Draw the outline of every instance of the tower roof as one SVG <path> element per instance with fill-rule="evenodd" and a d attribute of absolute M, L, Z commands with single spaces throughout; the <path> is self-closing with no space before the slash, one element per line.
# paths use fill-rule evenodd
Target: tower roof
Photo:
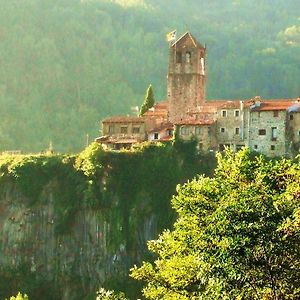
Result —
<path fill-rule="evenodd" d="M 205 49 L 202 44 L 200 44 L 190 32 L 187 32 L 185 33 L 170 46 L 172 47 L 179 45 L 188 39 L 191 40 L 192 44 L 196 47 L 199 47 Z"/>

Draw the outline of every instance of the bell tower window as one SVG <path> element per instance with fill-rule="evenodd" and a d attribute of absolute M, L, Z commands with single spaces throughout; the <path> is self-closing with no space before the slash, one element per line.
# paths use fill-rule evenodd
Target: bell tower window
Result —
<path fill-rule="evenodd" d="M 182 53 L 178 51 L 176 53 L 176 63 L 182 63 Z"/>
<path fill-rule="evenodd" d="M 186 52 L 186 63 L 190 64 L 191 62 L 191 52 L 187 51 L 189 52 Z"/>

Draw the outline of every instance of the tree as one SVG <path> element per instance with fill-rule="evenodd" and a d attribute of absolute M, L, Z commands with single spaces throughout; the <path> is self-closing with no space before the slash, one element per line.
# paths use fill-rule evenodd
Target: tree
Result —
<path fill-rule="evenodd" d="M 140 116 L 141 116 L 152 107 L 153 107 L 154 103 L 155 103 L 153 89 L 152 90 L 152 85 L 150 84 L 146 92 L 145 98 L 143 103 L 140 109 Z"/>
<path fill-rule="evenodd" d="M 122 292 L 118 292 L 107 290 L 103 289 L 105 288 L 101 288 L 97 291 L 97 295 L 96 300 L 128 300 Z"/>
<path fill-rule="evenodd" d="M 28 300 L 28 296 L 25 294 L 23 295 L 19 292 L 17 296 L 15 298 L 14 296 L 10 297 L 10 300 Z"/>
<path fill-rule="evenodd" d="M 147 285 L 143 290 L 145 297 L 151 299 L 300 299 L 300 277 L 299 273 L 300 261 L 300 163 L 287 160 L 269 161 L 260 156 L 251 157 L 251 153 L 245 149 L 236 154 L 227 151 L 224 156 L 218 155 L 218 164 L 214 178 L 200 177 L 178 188 L 178 193 L 172 200 L 172 204 L 178 214 L 173 231 L 165 230 L 157 240 L 148 242 L 148 248 L 158 256 L 154 263 L 144 262 L 141 267 L 134 267 L 131 271 L 131 276 L 136 279 L 145 281 Z"/>

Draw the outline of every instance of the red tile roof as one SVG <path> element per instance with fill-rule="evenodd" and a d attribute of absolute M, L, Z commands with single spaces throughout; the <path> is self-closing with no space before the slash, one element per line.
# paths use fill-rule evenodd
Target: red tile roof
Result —
<path fill-rule="evenodd" d="M 173 136 L 167 136 L 160 138 L 159 141 L 168 141 L 172 140 Z"/>
<path fill-rule="evenodd" d="M 142 115 L 145 117 L 152 117 L 156 116 L 167 117 L 168 113 L 168 102 L 166 101 L 160 101 L 162 102 L 155 103 L 154 106 L 147 111 Z"/>
<path fill-rule="evenodd" d="M 184 37 L 188 36 L 192 41 L 195 47 L 197 47 L 197 46 L 202 48 L 206 48 L 204 47 L 194 38 L 190 32 L 186 32 L 173 43 L 172 42 L 172 47 L 174 47 L 176 43 L 177 45 Z"/>
<path fill-rule="evenodd" d="M 254 111 L 272 111 L 276 110 L 278 111 L 282 110 L 286 110 L 295 103 L 293 100 L 285 99 L 269 99 L 267 100 L 262 100 L 259 106 L 254 106 L 254 103 L 249 102 L 251 110 Z"/>
<path fill-rule="evenodd" d="M 103 123 L 144 123 L 144 121 L 143 117 L 131 116 L 112 116 L 112 117 L 104 119 L 102 122 Z"/>
<path fill-rule="evenodd" d="M 186 120 L 182 120 L 176 123 L 176 125 L 211 125 L 215 123 L 216 122 L 212 119 L 205 119 L 207 120 L 200 119 L 196 120 L 198 119 L 184 119 Z"/>

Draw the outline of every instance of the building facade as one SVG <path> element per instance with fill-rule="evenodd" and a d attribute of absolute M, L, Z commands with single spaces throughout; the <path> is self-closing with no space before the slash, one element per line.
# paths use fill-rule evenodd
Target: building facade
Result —
<path fill-rule="evenodd" d="M 247 147 L 271 157 L 278 156 L 290 156 L 298 153 L 300 146 L 300 99 L 263 99 L 257 96 L 252 99 L 222 100 L 206 100 L 206 47 L 202 46 L 188 31 L 169 47 L 169 62 L 167 78 L 167 100 L 157 103 L 140 117 L 125 116 L 121 117 L 112 117 L 102 121 L 102 136 L 95 140 L 112 149 L 129 148 L 132 144 L 144 141 L 169 141 L 175 129 L 178 133 L 178 137 L 183 140 L 196 139 L 200 150 L 205 151 L 221 151 L 228 147 L 236 151 L 243 147 Z"/>

